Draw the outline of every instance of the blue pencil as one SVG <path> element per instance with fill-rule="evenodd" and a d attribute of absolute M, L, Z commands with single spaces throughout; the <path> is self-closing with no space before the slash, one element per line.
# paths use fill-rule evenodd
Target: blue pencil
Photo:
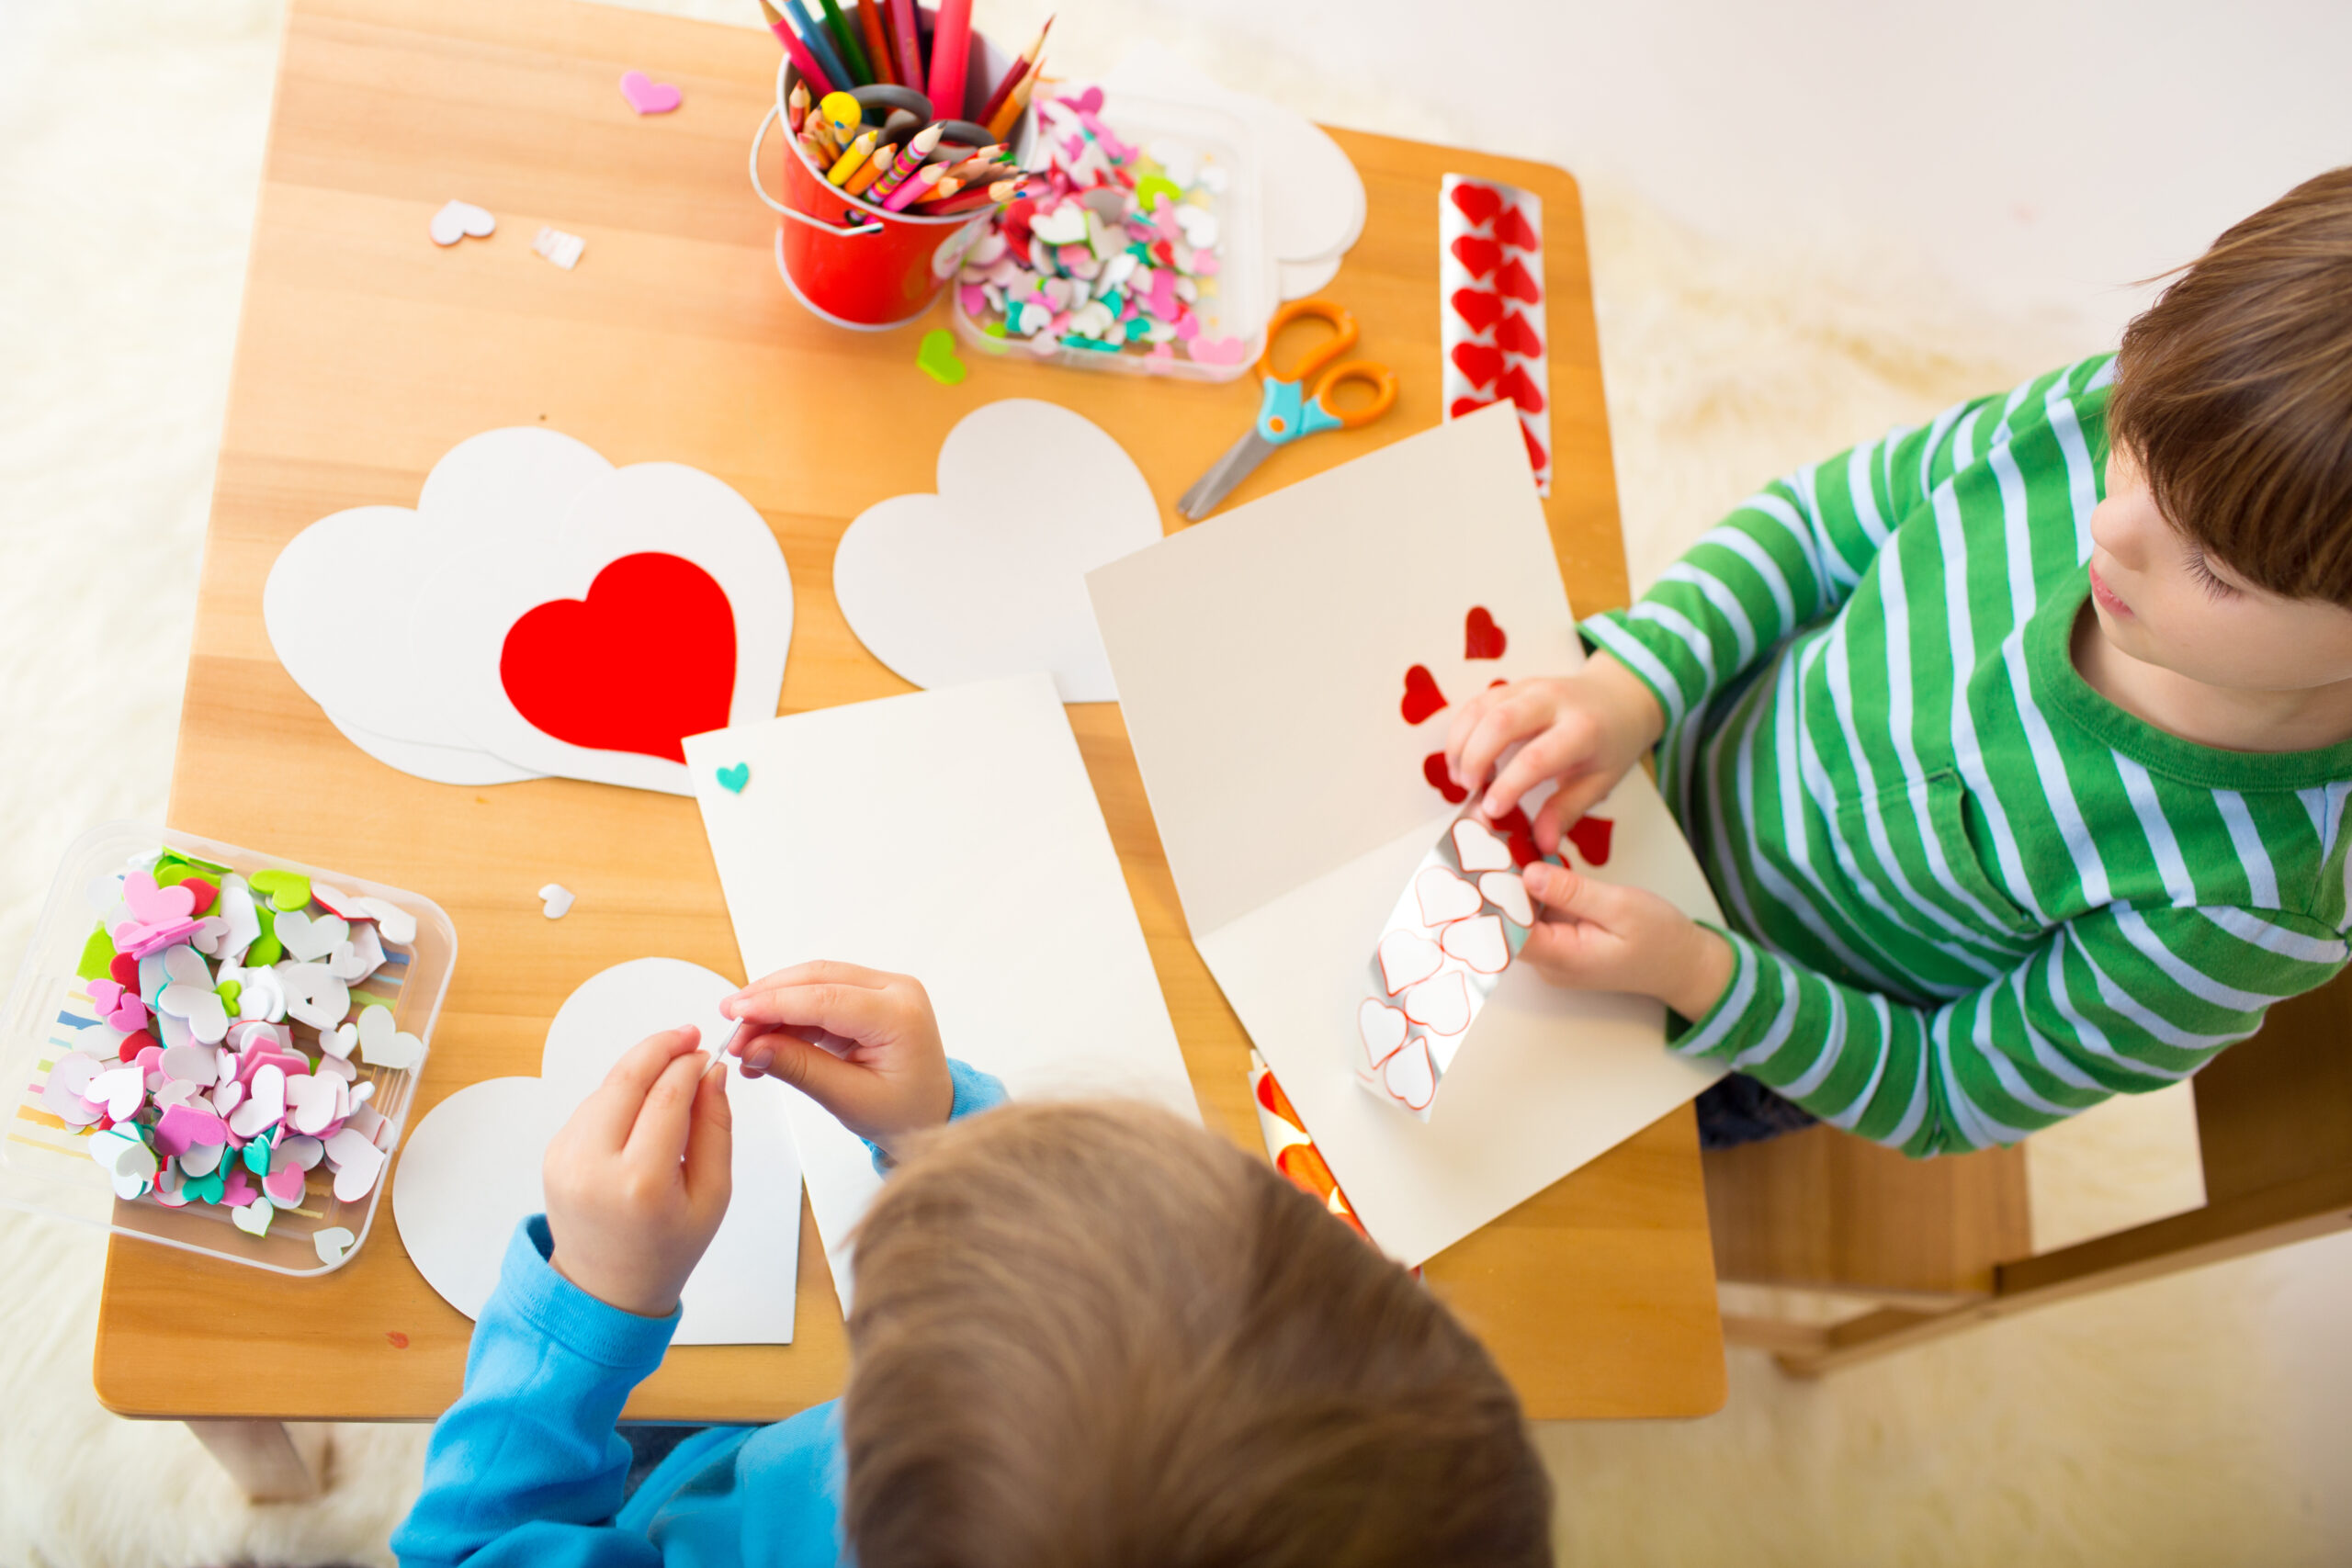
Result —
<path fill-rule="evenodd" d="M 781 0 L 793 26 L 828 74 L 837 83 L 854 85 L 856 78 L 851 74 L 822 28 L 816 25 L 802 0 Z"/>

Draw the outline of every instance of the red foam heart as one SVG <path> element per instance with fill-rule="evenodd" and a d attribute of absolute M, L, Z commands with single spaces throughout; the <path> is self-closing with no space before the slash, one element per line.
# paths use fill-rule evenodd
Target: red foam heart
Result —
<path fill-rule="evenodd" d="M 1521 366 L 1514 365 L 1503 372 L 1496 389 L 1498 396 L 1509 399 L 1516 404 L 1524 414 L 1541 413 L 1545 406 L 1544 394 Z"/>
<path fill-rule="evenodd" d="M 1453 361 L 1473 386 L 1482 388 L 1495 381 L 1502 367 L 1502 357 L 1499 351 L 1488 345 L 1467 342 L 1455 344 L 1450 354 Z"/>
<path fill-rule="evenodd" d="M 1518 257 L 1513 257 L 1505 263 L 1497 277 L 1495 287 L 1498 293 L 1532 305 L 1542 302 L 1541 287 Z"/>
<path fill-rule="evenodd" d="M 1480 408 L 1490 406 L 1499 400 L 1490 397 L 1464 396 L 1454 400 L 1449 411 L 1449 417 L 1459 418 Z"/>
<path fill-rule="evenodd" d="M 180 884 L 190 890 L 194 899 L 190 913 L 192 917 L 203 917 L 212 906 L 217 896 L 217 887 L 213 883 L 201 877 L 188 876 Z"/>
<path fill-rule="evenodd" d="M 1406 723 L 1417 726 L 1447 705 L 1447 702 L 1430 671 L 1424 665 L 1415 664 L 1406 672 L 1400 709 Z"/>
<path fill-rule="evenodd" d="M 1431 752 L 1424 758 L 1422 768 L 1424 778 L 1450 805 L 1461 805 L 1467 797 L 1467 790 L 1453 782 L 1444 751 Z"/>
<path fill-rule="evenodd" d="M 1464 234 L 1456 238 L 1451 244 L 1451 251 L 1474 278 L 1482 278 L 1494 271 L 1500 257 L 1499 248 L 1493 240 Z"/>
<path fill-rule="evenodd" d="M 1510 310 L 1502 318 L 1495 334 L 1495 345 L 1504 353 L 1539 358 L 1544 353 L 1543 341 L 1530 324 L 1525 313 Z"/>
<path fill-rule="evenodd" d="M 135 995 L 139 987 L 138 961 L 128 954 L 118 953 L 109 963 L 109 977 L 118 985 Z"/>
<path fill-rule="evenodd" d="M 1465 621 L 1465 660 L 1490 660 L 1501 658 L 1507 649 L 1507 636 L 1484 606 L 1475 606 L 1468 612 Z"/>
<path fill-rule="evenodd" d="M 1464 181 L 1456 184 L 1452 193 L 1452 199 L 1458 209 L 1475 225 L 1483 225 L 1488 222 L 1503 209 L 1502 196 L 1491 186 L 1473 181 Z"/>
<path fill-rule="evenodd" d="M 1548 456 L 1523 415 L 1521 421 L 1523 437 L 1529 453 L 1532 471 L 1541 474 L 1548 463 Z"/>
<path fill-rule="evenodd" d="M 597 573 L 584 600 L 558 600 L 537 605 L 515 621 L 503 640 L 500 668 L 502 684 L 519 714 L 537 729 L 572 745 L 684 761 L 683 737 L 727 726 L 734 683 L 736 648 L 732 612 L 723 590 L 702 568 L 673 555 L 649 552 L 618 558 Z"/>
<path fill-rule="evenodd" d="M 1610 859 L 1614 825 L 1611 819 L 1587 815 L 1567 829 L 1566 836 L 1587 863 L 1594 866 L 1605 865 Z"/>
<path fill-rule="evenodd" d="M 145 1029 L 130 1032 L 119 1045 L 119 1062 L 128 1063 L 135 1061 L 142 1050 L 157 1047 L 158 1043 Z"/>
<path fill-rule="evenodd" d="M 1514 207 L 1504 212 L 1496 227 L 1496 237 L 1501 244 L 1532 253 L 1540 248 L 1540 240 L 1519 209 Z"/>
<path fill-rule="evenodd" d="M 1455 312 L 1473 332 L 1485 333 L 1499 320 L 1503 310 L 1502 301 L 1489 290 L 1464 287 L 1453 293 L 1450 300 Z"/>

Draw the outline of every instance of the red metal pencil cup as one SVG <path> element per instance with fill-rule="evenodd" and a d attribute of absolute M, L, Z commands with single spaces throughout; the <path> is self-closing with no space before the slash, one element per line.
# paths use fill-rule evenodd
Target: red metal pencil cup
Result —
<path fill-rule="evenodd" d="M 759 154 L 771 125 L 787 123 L 786 103 L 799 75 L 787 56 L 779 62 L 775 99 L 754 137 L 750 154 L 751 183 L 762 200 L 780 214 L 775 246 L 779 271 L 793 294 L 811 313 L 837 326 L 864 331 L 888 331 L 922 316 L 955 276 L 964 253 L 994 217 L 992 209 L 939 216 L 888 210 L 832 186 L 790 133 L 785 137 L 782 201 L 772 196 L 762 181 Z M 970 118 L 980 109 L 1010 61 L 977 30 L 971 36 L 966 100 L 955 116 Z M 1024 161 L 1034 132 L 1034 110 L 1026 110 L 1012 134 L 1011 145 Z"/>

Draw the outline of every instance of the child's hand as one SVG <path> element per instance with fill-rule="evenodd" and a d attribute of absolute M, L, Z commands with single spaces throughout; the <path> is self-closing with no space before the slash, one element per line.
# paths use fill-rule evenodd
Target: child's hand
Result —
<path fill-rule="evenodd" d="M 569 1280 L 607 1304 L 645 1316 L 667 1316 L 726 1213 L 731 1188 L 731 1121 L 722 1065 L 698 1051 L 699 1031 L 691 1025 L 653 1034 L 626 1054 L 549 1144 L 542 1168 L 553 1266 Z"/>
<path fill-rule="evenodd" d="M 754 982 L 722 1003 L 721 1013 L 739 1024 L 725 1051 L 740 1058 L 745 1076 L 775 1076 L 806 1093 L 854 1132 L 896 1156 L 895 1139 L 945 1123 L 953 1105 L 954 1089 L 933 1010 L 922 986 L 911 977 L 821 960 L 790 967 Z"/>
<path fill-rule="evenodd" d="M 1455 712 L 1449 731 L 1445 753 L 1455 783 L 1470 790 L 1487 785 L 1479 808 L 1490 821 L 1510 812 L 1528 790 L 1547 778 L 1560 783 L 1532 823 L 1533 840 L 1544 854 L 1555 852 L 1561 834 L 1607 795 L 1663 733 L 1664 716 L 1649 689 L 1604 652 L 1593 658 L 1574 676 L 1526 679 L 1487 690 Z M 1523 742 L 1489 784 L 1487 776 L 1506 750 Z"/>
<path fill-rule="evenodd" d="M 1720 935 L 1697 924 L 1664 897 L 1645 889 L 1600 882 L 1544 861 L 1530 864 L 1522 873 L 1528 890 L 1542 908 L 1521 954 L 1554 984 L 1572 988 L 1618 991 L 1657 998 L 1685 1018 L 1696 1021 L 1712 1010 L 1729 983 L 1736 964 L 1730 946 Z"/>

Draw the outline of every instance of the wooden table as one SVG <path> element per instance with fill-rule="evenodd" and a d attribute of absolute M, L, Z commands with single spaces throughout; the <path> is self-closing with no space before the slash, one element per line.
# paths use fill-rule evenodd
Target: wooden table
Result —
<path fill-rule="evenodd" d="M 917 329 L 858 335 L 825 327 L 790 300 L 774 268 L 774 219 L 745 186 L 745 148 L 771 93 L 776 45 L 766 34 L 552 0 L 297 0 L 288 26 L 204 567 L 169 817 L 175 827 L 425 892 L 450 910 L 462 942 L 416 1113 L 472 1080 L 535 1072 L 547 1020 L 579 982 L 618 961 L 660 953 L 736 974 L 740 957 L 693 802 L 561 779 L 477 789 L 437 786 L 377 765 L 342 739 L 273 657 L 259 614 L 263 581 L 278 548 L 313 519 L 358 503 L 413 504 L 427 469 L 457 440 L 496 425 L 542 423 L 582 438 L 616 464 L 675 458 L 721 476 L 769 518 L 792 567 L 798 618 L 781 705 L 791 713 L 909 689 L 860 647 L 830 597 L 828 562 L 846 522 L 886 495 L 930 489 L 938 442 L 965 412 L 1006 396 L 1077 405 L 1132 453 L 1165 509 L 1255 413 L 1254 381 L 1206 387 L 979 360 L 954 389 L 917 372 Z M 1720 1405 L 1724 1375 L 1693 1120 L 1679 1111 L 1430 1263 L 1429 1280 L 1489 1343 L 1536 1417 L 1702 1415 Z M 458 1394 L 470 1324 L 432 1292 L 405 1255 L 387 1203 L 359 1256 L 334 1276 L 299 1282 L 136 1243 L 111 1250 L 96 1348 L 97 1393 L 118 1414 L 214 1422 L 431 1419 Z M 1439 420 L 1437 186 L 1449 169 L 1521 184 L 1545 198 L 1556 484 L 1547 509 L 1569 595 L 1583 613 L 1623 603 L 1626 587 L 1576 184 L 1556 168 L 1340 131 L 1368 187 L 1370 220 L 1330 290 L 1364 321 L 1363 350 L 1398 367 L 1404 389 L 1389 420 L 1292 449 L 1239 489 L 1242 501 Z M 1070 709 L 1202 1101 L 1214 1125 L 1254 1149 L 1244 1033 L 1190 943 L 1116 706 Z M 768 1421 L 838 1393 L 846 1365 L 843 1328 L 816 1232 L 804 1217 L 797 1343 L 787 1348 L 676 1348 L 628 1405 L 645 1419 Z M 441 250 L 424 236 L 427 217 L 454 196 L 496 213 L 496 236 Z M 680 111 L 640 120 L 615 87 L 632 66 L 684 88 Z M 567 274 L 529 250 L 541 223 L 585 236 L 585 258 Z M 558 879 L 579 895 L 566 920 L 546 921 L 533 890 Z M 277 1428 L 206 1428 L 288 1457 Z"/>

